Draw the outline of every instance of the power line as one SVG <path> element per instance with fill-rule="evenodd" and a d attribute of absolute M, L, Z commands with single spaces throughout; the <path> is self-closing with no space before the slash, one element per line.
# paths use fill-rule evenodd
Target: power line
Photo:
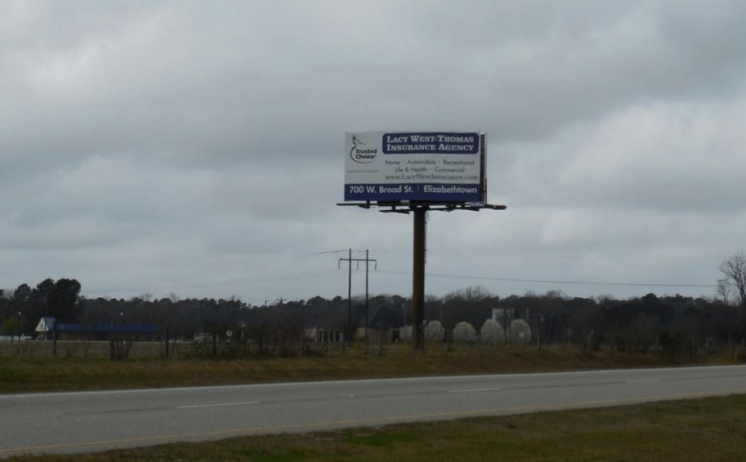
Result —
<path fill-rule="evenodd" d="M 334 254 L 348 252 L 349 249 L 341 249 L 339 250 L 328 250 L 313 252 L 312 255 Z"/>
<path fill-rule="evenodd" d="M 341 249 L 339 250 L 329 250 L 317 251 L 310 254 L 314 255 L 335 254 L 352 252 L 353 253 L 364 253 L 369 251 L 366 249 Z"/>
<path fill-rule="evenodd" d="M 486 280 L 504 282 L 531 283 L 544 284 L 569 285 L 617 286 L 640 287 L 658 287 L 681 288 L 714 288 L 717 286 L 713 284 L 668 283 L 654 283 L 622 282 L 616 281 L 612 282 L 592 281 L 568 280 L 532 279 L 479 276 L 436 273 L 428 273 L 429 277 L 469 280 Z M 383 274 L 411 275 L 410 271 L 378 271 Z"/>
<path fill-rule="evenodd" d="M 428 254 L 434 256 L 458 256 L 467 255 L 485 258 L 526 258 L 549 259 L 579 259 L 612 260 L 635 259 L 636 261 L 643 260 L 714 260 L 721 261 L 724 257 L 711 255 L 684 255 L 678 254 L 644 255 L 628 253 L 596 253 L 590 252 L 569 254 L 569 253 L 554 254 L 548 253 L 526 252 L 503 252 L 498 250 L 492 251 L 487 251 L 483 249 L 466 249 L 462 251 L 453 252 L 433 250 L 428 250 Z M 396 254 L 405 255 L 411 254 L 411 250 L 382 249 L 371 249 L 372 253 Z"/>

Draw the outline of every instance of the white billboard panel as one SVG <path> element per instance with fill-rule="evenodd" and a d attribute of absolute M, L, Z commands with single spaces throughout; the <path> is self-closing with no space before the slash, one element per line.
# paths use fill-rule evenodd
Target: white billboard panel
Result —
<path fill-rule="evenodd" d="M 484 202 L 486 198 L 484 175 L 485 147 L 485 135 L 478 132 L 364 132 L 360 133 L 346 133 L 346 163 L 344 201 L 381 202 L 419 201 L 445 203 Z"/>

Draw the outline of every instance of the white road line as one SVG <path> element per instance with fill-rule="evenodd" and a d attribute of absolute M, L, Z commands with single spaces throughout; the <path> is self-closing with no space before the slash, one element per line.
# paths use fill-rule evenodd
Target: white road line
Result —
<path fill-rule="evenodd" d="M 659 382 L 662 380 L 658 379 L 652 379 L 648 380 L 636 380 L 626 381 L 625 383 L 629 384 L 638 383 L 646 383 Z"/>
<path fill-rule="evenodd" d="M 490 388 L 474 389 L 454 390 L 450 390 L 449 393 L 462 393 L 479 392 L 494 391 L 502 389 L 498 387 L 494 388 Z"/>
<path fill-rule="evenodd" d="M 194 405 L 179 406 L 175 409 L 192 409 L 199 408 L 220 407 L 241 406 L 259 404 L 259 401 L 253 402 L 248 402 L 226 403 L 214 404 Z"/>

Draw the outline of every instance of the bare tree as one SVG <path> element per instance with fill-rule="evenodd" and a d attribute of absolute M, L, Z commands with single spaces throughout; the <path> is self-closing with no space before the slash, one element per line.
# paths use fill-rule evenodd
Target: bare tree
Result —
<path fill-rule="evenodd" d="M 735 289 L 738 303 L 742 310 L 746 311 L 746 252 L 742 251 L 741 252 L 724 261 L 720 266 L 720 270 L 725 276 L 725 283 L 732 285 Z"/>
<path fill-rule="evenodd" d="M 716 290 L 717 299 L 727 306 L 731 304 L 731 287 L 728 278 L 724 278 L 722 279 L 718 279 L 718 282 Z"/>
<path fill-rule="evenodd" d="M 741 310 L 742 324 L 741 322 L 742 338 L 742 343 L 746 338 L 746 252 L 742 251 L 724 261 L 720 266 L 720 271 L 724 274 L 726 283 L 732 287 L 735 293 L 736 300 Z"/>

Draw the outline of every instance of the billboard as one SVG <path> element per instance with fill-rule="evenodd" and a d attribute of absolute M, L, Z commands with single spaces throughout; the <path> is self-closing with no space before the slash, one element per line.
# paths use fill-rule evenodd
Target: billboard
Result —
<path fill-rule="evenodd" d="M 359 202 L 398 202 L 405 201 L 445 203 L 486 202 L 485 159 L 485 134 L 477 132 L 374 132 L 346 133 L 346 162 L 344 200 Z"/>

